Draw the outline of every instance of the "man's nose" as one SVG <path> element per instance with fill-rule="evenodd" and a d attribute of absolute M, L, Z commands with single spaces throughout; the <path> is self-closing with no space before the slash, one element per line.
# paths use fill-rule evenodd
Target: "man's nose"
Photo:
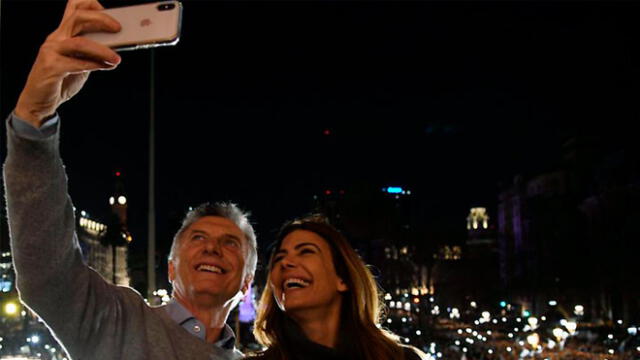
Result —
<path fill-rule="evenodd" d="M 205 249 L 204 249 L 207 254 L 214 254 L 222 257 L 222 253 L 219 241 L 216 239 L 210 239 L 206 241 L 205 245 Z"/>

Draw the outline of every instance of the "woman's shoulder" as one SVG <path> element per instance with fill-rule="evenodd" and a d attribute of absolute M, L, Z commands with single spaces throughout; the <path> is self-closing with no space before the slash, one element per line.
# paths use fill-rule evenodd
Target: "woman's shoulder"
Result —
<path fill-rule="evenodd" d="M 420 351 L 413 347 L 407 346 L 403 346 L 403 349 L 405 360 L 421 360 L 423 359 L 421 355 L 420 356 Z"/>

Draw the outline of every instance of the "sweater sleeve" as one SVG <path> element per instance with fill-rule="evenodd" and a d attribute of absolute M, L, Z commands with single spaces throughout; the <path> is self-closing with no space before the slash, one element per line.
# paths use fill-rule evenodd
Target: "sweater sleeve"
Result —
<path fill-rule="evenodd" d="M 7 122 L 7 156 L 4 166 L 4 178 L 11 247 L 16 273 L 16 284 L 22 301 L 43 318 L 73 358 L 90 358 L 91 346 L 95 346 L 107 332 L 122 325 L 118 316 L 122 311 L 116 288 L 106 282 L 96 273 L 84 264 L 75 230 L 74 208 L 67 192 L 67 179 L 59 152 L 59 120 L 55 125 L 55 131 L 45 136 L 29 136 L 18 134 L 11 124 L 11 115 Z"/>

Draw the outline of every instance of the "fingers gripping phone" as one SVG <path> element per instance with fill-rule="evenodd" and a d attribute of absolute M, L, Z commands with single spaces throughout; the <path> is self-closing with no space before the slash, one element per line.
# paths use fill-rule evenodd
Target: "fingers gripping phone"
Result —
<path fill-rule="evenodd" d="M 121 31 L 117 33 L 98 32 L 82 34 L 82 36 L 106 45 L 117 51 L 132 50 L 164 46 L 175 45 L 179 40 L 181 30 L 182 12 L 182 4 L 178 1 L 164 1 L 159 2 L 101 10 L 115 19 L 121 24 Z"/>

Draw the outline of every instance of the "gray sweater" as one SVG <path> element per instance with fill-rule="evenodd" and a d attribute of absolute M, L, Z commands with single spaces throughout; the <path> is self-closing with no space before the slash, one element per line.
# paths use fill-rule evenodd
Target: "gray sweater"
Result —
<path fill-rule="evenodd" d="M 8 153 L 4 166 L 4 176 L 11 243 L 18 291 L 23 302 L 43 319 L 74 360 L 95 359 L 171 359 L 218 360 L 239 358 L 241 354 L 236 350 L 226 350 L 205 342 L 190 334 L 171 319 L 163 307 L 149 307 L 134 289 L 110 285 L 98 274 L 83 263 L 76 233 L 73 205 L 67 193 L 67 179 L 59 152 L 59 128 L 54 135 L 41 139 L 20 137 L 11 126 L 7 126 Z"/>

